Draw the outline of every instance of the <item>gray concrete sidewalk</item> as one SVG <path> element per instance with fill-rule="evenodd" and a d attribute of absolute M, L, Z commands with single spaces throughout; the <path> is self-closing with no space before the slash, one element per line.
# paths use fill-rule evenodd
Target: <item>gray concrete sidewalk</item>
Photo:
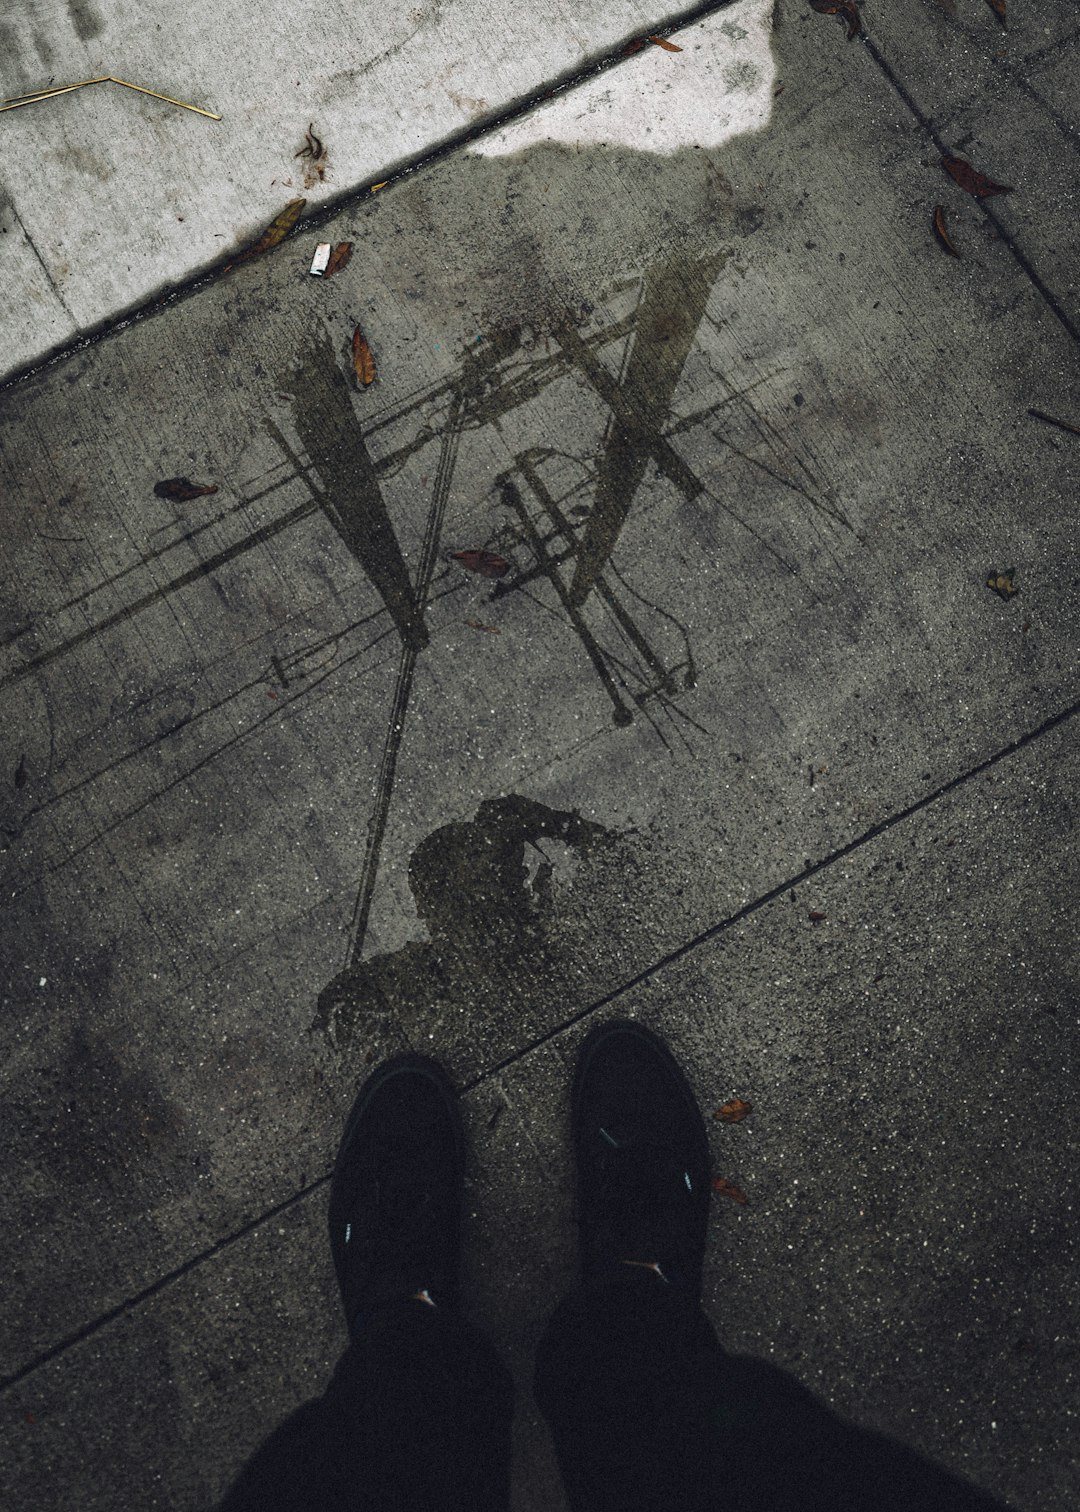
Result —
<path fill-rule="evenodd" d="M 0 21 L 0 101 L 13 104 L 0 112 L 0 274 L 7 294 L 0 380 L 216 266 L 257 235 L 294 197 L 306 200 L 305 214 L 365 194 L 403 168 L 604 59 L 636 35 L 666 29 L 698 10 L 728 10 L 755 26 L 767 17 L 772 0 L 738 0 L 660 10 L 648 0 L 609 0 L 520 7 L 463 0 L 423 0 L 411 6 L 379 7 L 334 0 L 261 0 L 256 10 L 204 0 L 142 4 L 136 25 L 125 0 L 29 0 Z M 106 76 L 129 81 L 181 105 L 110 83 L 80 88 L 43 102 L 15 105 L 20 96 Z M 716 101 L 727 94 L 721 61 L 712 84 Z M 722 34 L 710 55 L 726 50 Z"/>
<path fill-rule="evenodd" d="M 516 1506 L 558 1508 L 562 1493 L 527 1391 L 530 1349 L 574 1267 L 564 1096 L 577 1037 L 605 1012 L 636 1014 L 666 1034 L 709 1110 L 734 1094 L 755 1103 L 747 1123 L 715 1130 L 715 1168 L 747 1191 L 745 1209 L 716 1197 L 705 1301 L 727 1343 L 775 1359 L 854 1418 L 897 1435 L 1029 1512 L 1066 1512 L 1074 1488 L 1076 1059 L 1077 483 L 1080 437 L 1029 412 L 1080 425 L 1075 293 L 1063 196 L 1077 104 L 1060 93 L 1079 42 L 1048 7 L 1012 5 L 1008 33 L 977 0 L 949 14 L 906 0 L 849 46 L 837 21 L 785 0 L 771 14 L 771 58 L 728 76 L 729 120 L 717 122 L 712 48 L 749 45 L 735 11 L 685 29 L 682 55 L 654 48 L 341 213 L 318 237 L 356 243 L 351 263 L 329 282 L 309 277 L 309 234 L 3 392 L 2 773 L 4 1238 L 5 1506 L 207 1506 L 285 1412 L 320 1389 L 343 1341 L 324 1231 L 325 1174 L 352 1094 L 375 1059 L 408 1043 L 440 1055 L 464 1090 L 472 1147 L 466 1264 L 475 1314 L 508 1353 L 520 1385 Z M 976 202 L 942 172 L 941 150 L 958 151 L 1015 192 Z M 379 369 L 368 389 L 351 376 L 350 341 L 359 322 Z M 499 579 L 472 573 L 450 554 L 485 549 L 509 564 Z M 155 496 L 156 482 L 183 476 L 218 490 L 186 501 Z M 936 243 L 930 213 L 941 203 L 962 259 Z M 651 107 L 662 151 L 626 135 Z"/>

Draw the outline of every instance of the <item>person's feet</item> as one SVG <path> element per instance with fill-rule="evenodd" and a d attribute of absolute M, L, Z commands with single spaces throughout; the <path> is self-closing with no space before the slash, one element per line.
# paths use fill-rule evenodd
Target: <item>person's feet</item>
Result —
<path fill-rule="evenodd" d="M 665 1280 L 700 1293 L 710 1194 L 708 1139 L 704 1122 L 687 1079 L 662 1041 L 643 1025 L 613 1020 L 590 1031 L 580 1048 L 571 1099 L 571 1131 L 577 1165 L 579 1246 L 584 1281 L 610 1276 L 625 1264 L 653 1269 Z M 331 1249 L 351 1334 L 381 1305 L 410 1297 L 434 1306 L 457 1307 L 464 1177 L 464 1130 L 455 1090 L 437 1061 L 409 1053 L 384 1062 L 363 1085 L 349 1117 L 332 1176 L 329 1217 Z"/>
<path fill-rule="evenodd" d="M 623 1262 L 655 1269 L 659 1275 L 700 1295 L 710 1196 L 710 1161 L 706 1127 L 690 1085 L 665 1044 L 646 1027 L 629 1021 L 611 1021 L 591 1030 L 580 1047 L 572 1093 L 571 1122 L 578 1177 L 578 1214 L 580 1256 L 585 1283 L 611 1276 Z"/>
<path fill-rule="evenodd" d="M 379 1305 L 412 1297 L 435 1306 L 457 1306 L 464 1171 L 464 1132 L 455 1090 L 437 1061 L 409 1053 L 384 1062 L 364 1084 L 350 1113 L 332 1176 L 329 1217 L 331 1247 L 350 1333 L 354 1335 Z"/>

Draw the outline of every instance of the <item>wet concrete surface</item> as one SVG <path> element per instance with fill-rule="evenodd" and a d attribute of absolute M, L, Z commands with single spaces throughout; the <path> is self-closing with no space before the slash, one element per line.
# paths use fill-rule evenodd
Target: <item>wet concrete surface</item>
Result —
<path fill-rule="evenodd" d="M 563 1095 L 576 1037 L 605 1012 L 634 1013 L 665 1032 L 706 1102 L 750 1096 L 756 1115 L 716 1134 L 717 1168 L 748 1192 L 745 1210 L 716 1199 L 706 1301 L 731 1347 L 774 1358 L 859 1421 L 892 1432 L 1026 1510 L 1069 1507 L 1075 1239 L 1067 1184 L 1075 1040 L 1076 438 L 1027 412 L 1080 417 L 1075 342 L 1055 270 L 1021 223 L 948 259 L 928 226 L 942 181 L 921 122 L 873 54 L 824 17 L 782 4 L 773 42 L 778 94 L 764 130 L 667 154 L 539 141 L 513 155 L 447 157 L 319 232 L 356 243 L 349 267 L 327 283 L 308 277 L 311 236 L 3 393 L 3 597 L 4 1083 L 7 1450 L 17 1506 L 207 1505 L 284 1412 L 318 1390 L 342 1341 L 323 1226 L 325 1175 L 354 1088 L 378 1057 L 409 1044 L 439 1055 L 465 1090 L 473 1148 L 467 1256 L 476 1313 L 510 1353 L 520 1382 L 518 1505 L 559 1506 L 551 1459 L 528 1398 L 528 1353 L 573 1265 Z M 376 356 L 378 380 L 361 389 L 348 357 L 357 322 Z M 219 490 L 185 502 L 157 497 L 154 483 L 182 475 Z M 470 572 L 451 554 L 484 549 L 507 564 L 497 579 Z"/>

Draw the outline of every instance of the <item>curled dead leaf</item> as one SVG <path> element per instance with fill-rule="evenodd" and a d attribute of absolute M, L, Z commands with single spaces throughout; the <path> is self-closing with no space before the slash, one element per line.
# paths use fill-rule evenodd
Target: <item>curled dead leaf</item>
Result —
<path fill-rule="evenodd" d="M 646 39 L 642 38 L 638 38 L 632 40 L 623 47 L 622 52 L 622 56 L 629 56 L 641 51 L 646 45 Z"/>
<path fill-rule="evenodd" d="M 971 163 L 959 156 L 947 154 L 942 156 L 941 164 L 959 186 L 974 197 L 983 198 L 1013 192 L 1011 187 L 999 184 L 975 169 Z"/>
<path fill-rule="evenodd" d="M 729 1198 L 741 1205 L 748 1205 L 748 1199 L 745 1193 L 734 1183 L 723 1177 L 714 1177 L 712 1187 L 714 1191 Z"/>
<path fill-rule="evenodd" d="M 863 34 L 862 21 L 855 0 L 809 0 L 812 9 L 821 14 L 839 16 L 848 24 L 847 39 L 850 41 Z"/>
<path fill-rule="evenodd" d="M 714 1119 L 726 1123 L 740 1122 L 752 1112 L 752 1104 L 740 1098 L 734 1098 L 718 1108 L 713 1115 Z"/>
<path fill-rule="evenodd" d="M 823 911 L 815 910 L 810 910 L 808 913 L 808 917 L 810 921 L 815 923 L 824 921 L 826 919 L 826 915 Z"/>
<path fill-rule="evenodd" d="M 933 229 L 940 243 L 949 254 L 959 260 L 960 256 L 948 233 L 945 222 L 944 207 L 940 204 L 935 207 L 933 214 Z"/>
<path fill-rule="evenodd" d="M 666 38 L 658 35 L 650 35 L 647 40 L 662 49 L 671 52 L 680 52 L 684 49 Z"/>
<path fill-rule="evenodd" d="M 231 266 L 238 265 L 262 254 L 276 246 L 294 229 L 306 204 L 304 197 L 290 201 L 269 226 L 259 239 L 236 258 Z"/>
<path fill-rule="evenodd" d="M 323 278 L 328 278 L 346 266 L 352 256 L 353 242 L 343 242 L 337 244 L 331 253 L 323 274 Z"/>
<path fill-rule="evenodd" d="M 305 131 L 305 144 L 293 156 L 306 160 L 304 168 L 304 188 L 313 188 L 317 182 L 325 181 L 328 165 L 328 154 L 326 146 L 322 139 L 316 134 L 313 123 Z"/>
<path fill-rule="evenodd" d="M 356 325 L 352 340 L 352 358 L 354 370 L 359 383 L 364 386 L 368 386 L 375 380 L 376 372 L 374 357 L 360 326 Z"/>
<path fill-rule="evenodd" d="M 325 158 L 327 154 L 327 150 L 323 142 L 314 132 L 313 122 L 305 132 L 305 144 L 293 156 L 299 158 L 310 158 L 315 161 Z"/>
<path fill-rule="evenodd" d="M 482 549 L 471 549 L 451 553 L 451 559 L 457 561 L 468 570 L 489 578 L 500 578 L 510 571 L 511 564 L 499 555 Z"/>
<path fill-rule="evenodd" d="M 216 494 L 219 485 L 213 484 L 202 485 L 194 483 L 186 477 L 176 477 L 160 481 L 154 485 L 153 492 L 157 497 L 174 501 L 187 501 L 200 497 Z"/>

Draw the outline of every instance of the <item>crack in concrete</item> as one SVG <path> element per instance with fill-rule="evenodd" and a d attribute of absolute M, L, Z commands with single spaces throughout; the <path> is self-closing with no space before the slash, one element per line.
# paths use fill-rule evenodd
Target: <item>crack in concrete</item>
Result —
<path fill-rule="evenodd" d="M 48 266 L 38 248 L 33 238 L 28 231 L 13 201 L 5 198 L 4 202 L 22 233 L 25 240 L 38 262 L 48 284 L 61 308 L 74 325 L 78 324 L 74 313 L 68 305 Z"/>
<path fill-rule="evenodd" d="M 420 154 L 397 165 L 388 165 L 363 182 L 326 201 L 311 215 L 297 222 L 295 234 L 313 231 L 352 206 L 370 197 L 370 182 L 380 182 L 386 187 L 439 162 L 480 138 L 499 131 L 549 99 L 588 82 L 598 74 L 627 61 L 626 46 L 641 34 L 637 32 L 620 40 L 610 50 L 540 84 L 526 96 L 515 101 L 488 119 L 458 129 Z M 159 313 L 180 300 L 207 290 L 235 261 L 235 251 L 229 251 L 183 281 L 164 287 L 161 291 L 121 311 L 9 374 L 0 383 L 0 392 L 17 385 L 139 321 Z M 657 34 L 686 27 L 730 7 L 737 0 L 704 0 L 650 23 Z M 56 289 L 46 268 L 50 283 Z"/>
<path fill-rule="evenodd" d="M 764 908 L 791 889 L 844 860 L 878 838 L 1080 714 L 1080 698 L 998 751 L 876 824 L 817 863 L 773 886 L 730 916 L 705 929 L 570 1017 L 458 1087 L 463 1098 L 566 1031 Z M 135 1309 L 274 1218 L 278 1217 L 329 1185 L 332 1173 L 328 1171 L 273 1206 L 46 1349 L 0 1381 L 0 1393 L 9 1390 L 53 1360 Z"/>
<path fill-rule="evenodd" d="M 1044 281 L 992 205 L 985 200 L 977 200 L 978 206 L 992 223 L 1018 265 L 1047 306 L 1073 341 L 1080 346 L 1080 330 Z M 863 39 L 866 50 L 890 86 L 926 133 L 938 152 L 944 156 L 951 150 L 923 112 L 871 38 Z"/>

